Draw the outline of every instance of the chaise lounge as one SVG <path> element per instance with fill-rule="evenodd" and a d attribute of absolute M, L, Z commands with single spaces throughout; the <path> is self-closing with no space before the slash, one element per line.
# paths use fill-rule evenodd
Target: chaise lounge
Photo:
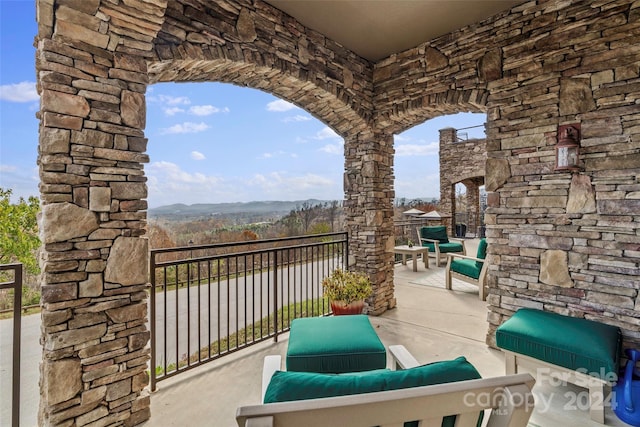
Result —
<path fill-rule="evenodd" d="M 262 388 L 263 404 L 238 408 L 236 418 L 239 427 L 324 427 L 328 425 L 358 427 L 385 426 L 409 426 L 478 427 L 487 414 L 486 427 L 525 427 L 533 411 L 534 401 L 531 391 L 535 380 L 528 374 L 481 379 L 474 367 L 463 356 L 453 360 L 420 365 L 403 346 L 390 346 L 390 350 L 396 370 L 385 369 L 348 374 L 327 374 L 281 371 L 281 356 L 267 356 L 264 363 Z"/>

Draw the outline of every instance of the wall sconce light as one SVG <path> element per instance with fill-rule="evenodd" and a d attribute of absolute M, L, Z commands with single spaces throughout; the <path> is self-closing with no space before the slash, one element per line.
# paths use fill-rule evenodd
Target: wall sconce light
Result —
<path fill-rule="evenodd" d="M 556 159 L 555 171 L 565 171 L 576 172 L 582 169 L 579 165 L 580 131 L 580 124 L 562 125 L 558 127 L 558 141 L 555 149 Z"/>

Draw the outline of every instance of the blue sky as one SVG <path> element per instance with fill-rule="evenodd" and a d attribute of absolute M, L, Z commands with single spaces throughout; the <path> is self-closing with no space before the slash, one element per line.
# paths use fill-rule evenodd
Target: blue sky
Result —
<path fill-rule="evenodd" d="M 151 160 L 145 167 L 149 190 L 148 205 L 154 207 L 175 203 L 203 203 L 246 202 L 256 200 L 301 200 L 311 198 L 327 200 L 343 200 L 343 140 L 328 127 L 305 111 L 272 95 L 258 90 L 211 82 L 207 83 L 156 84 L 149 87 L 147 93 L 147 124 L 144 135 L 149 139 L 147 150 Z M 0 0 L 0 187 L 13 189 L 14 196 L 38 195 L 37 145 L 39 100 L 35 88 L 35 49 L 33 44 L 37 29 L 34 0 Z M 459 114 L 430 120 L 395 137 L 396 154 L 394 164 L 396 197 L 409 198 L 439 198 L 438 130 L 447 127 L 463 128 L 482 124 L 486 116 L 475 114 Z M 484 138 L 484 129 L 468 129 L 469 137 Z"/>

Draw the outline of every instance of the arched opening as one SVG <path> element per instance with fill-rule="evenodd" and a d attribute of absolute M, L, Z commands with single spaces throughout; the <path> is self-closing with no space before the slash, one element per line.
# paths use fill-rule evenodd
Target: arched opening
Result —
<path fill-rule="evenodd" d="M 151 208 L 179 203 L 187 204 L 244 203 L 254 201 L 301 201 L 312 199 L 326 201 L 343 199 L 342 176 L 344 168 L 343 139 L 329 127 L 298 106 L 263 91 L 218 82 L 173 84 L 160 83 L 151 86 L 147 97 L 147 127 L 145 133 L 149 141 L 147 149 L 151 163 L 145 168 L 149 179 L 149 203 Z"/>
<path fill-rule="evenodd" d="M 436 117 L 426 121 L 395 136 L 395 156 L 394 167 L 396 198 L 395 206 L 396 242 L 402 244 L 409 240 L 416 241 L 415 224 L 432 225 L 447 225 L 450 229 L 450 234 L 465 236 L 468 230 L 470 238 L 478 236 L 481 219 L 479 206 L 480 194 L 479 188 L 484 184 L 485 132 L 486 115 L 479 113 L 459 113 Z M 424 212 L 436 211 L 438 215 L 425 218 L 411 214 L 411 209 L 417 209 Z M 458 224 L 464 224 L 465 231 L 459 230 Z M 407 226 L 397 226 L 401 224 L 411 224 Z"/>

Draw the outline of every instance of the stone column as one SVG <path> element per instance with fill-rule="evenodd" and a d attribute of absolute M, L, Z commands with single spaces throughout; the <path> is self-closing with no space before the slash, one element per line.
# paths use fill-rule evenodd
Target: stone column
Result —
<path fill-rule="evenodd" d="M 479 179 L 475 178 L 462 181 L 466 188 L 466 196 L 467 212 L 468 216 L 467 221 L 467 232 L 472 233 L 477 235 L 479 224 L 480 205 L 479 196 L 479 188 L 482 183 Z"/>
<path fill-rule="evenodd" d="M 454 225 L 456 212 L 455 205 L 455 182 L 456 177 L 452 176 L 447 166 L 449 158 L 443 158 L 443 153 L 448 153 L 447 146 L 457 141 L 457 130 L 453 128 L 445 128 L 439 130 L 440 176 L 440 198 L 438 210 L 445 219 L 443 219 L 443 224 L 447 225 L 448 235 L 455 235 Z"/>
<path fill-rule="evenodd" d="M 39 149 L 42 213 L 40 220 L 41 241 L 42 297 L 41 303 L 43 359 L 41 366 L 39 425 L 136 425 L 149 418 L 149 397 L 143 390 L 148 383 L 149 339 L 147 324 L 148 245 L 145 237 L 147 194 L 143 165 L 148 159 L 143 131 L 145 123 L 146 62 L 139 57 L 105 51 L 109 36 L 85 29 L 77 35 L 85 41 L 76 43 L 67 39 L 40 39 L 37 48 L 38 89 L 41 96 Z M 56 25 L 70 37 L 78 28 L 60 19 Z M 85 2 L 88 9 L 95 2 Z M 62 6 L 60 12 L 71 13 Z"/>
<path fill-rule="evenodd" d="M 344 205 L 347 229 L 350 237 L 350 262 L 356 270 L 366 272 L 372 280 L 375 295 L 368 299 L 368 312 L 377 315 L 395 306 L 393 279 L 393 255 L 392 250 L 394 245 L 393 222 L 393 200 L 395 196 L 393 185 L 393 161 L 394 155 L 393 134 L 376 134 L 372 132 L 359 134 L 345 138 L 345 173 L 344 177 L 345 199 Z"/>

